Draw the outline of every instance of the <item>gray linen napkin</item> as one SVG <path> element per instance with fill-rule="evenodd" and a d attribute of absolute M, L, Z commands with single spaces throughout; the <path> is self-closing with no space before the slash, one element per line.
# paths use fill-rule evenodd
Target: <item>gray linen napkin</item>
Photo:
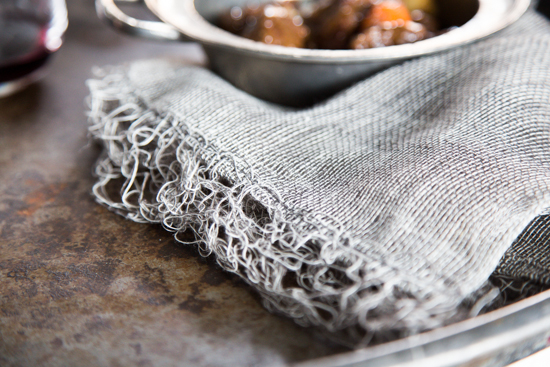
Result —
<path fill-rule="evenodd" d="M 386 70 L 309 109 L 291 110 L 265 103 L 238 90 L 204 68 L 163 60 L 136 61 L 126 66 L 107 69 L 95 80 L 90 80 L 90 134 L 104 145 L 104 153 L 94 169 L 99 180 L 93 190 L 98 202 L 135 221 L 161 223 L 176 234 L 192 228 L 199 237 L 202 254 L 214 254 L 222 268 L 240 275 L 262 295 L 266 307 L 286 314 L 304 325 L 321 325 L 330 331 L 360 329 L 355 338 L 398 330 L 400 335 L 431 329 L 477 313 L 497 295 L 487 280 L 499 265 L 500 275 L 547 281 L 547 269 L 535 273 L 511 259 L 498 263 L 525 228 L 550 209 L 550 28 L 544 19 L 531 11 L 516 24 L 493 38 L 445 53 L 413 60 Z M 528 236 L 528 249 L 539 243 Z"/>

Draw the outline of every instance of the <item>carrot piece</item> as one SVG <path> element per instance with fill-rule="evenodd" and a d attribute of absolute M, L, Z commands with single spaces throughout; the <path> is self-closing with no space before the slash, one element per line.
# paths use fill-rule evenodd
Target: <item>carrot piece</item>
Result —
<path fill-rule="evenodd" d="M 401 0 L 384 0 L 377 3 L 374 3 L 369 13 L 362 23 L 362 27 L 366 28 L 377 25 L 381 26 L 386 22 L 406 22 L 411 20 L 411 16 L 408 9 Z"/>

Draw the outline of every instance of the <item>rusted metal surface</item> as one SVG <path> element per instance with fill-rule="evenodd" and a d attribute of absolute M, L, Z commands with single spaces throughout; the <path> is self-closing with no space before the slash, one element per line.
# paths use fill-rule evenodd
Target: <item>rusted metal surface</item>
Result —
<path fill-rule="evenodd" d="M 176 243 L 171 235 L 160 227 L 138 224 L 123 219 L 96 204 L 90 194 L 93 181 L 91 167 L 98 154 L 97 147 L 87 145 L 84 99 L 87 93 L 85 83 L 92 66 L 110 64 L 158 55 L 185 54 L 191 62 L 201 61 L 202 55 L 196 46 L 156 44 L 131 39 L 115 34 L 95 18 L 92 0 L 69 0 L 70 24 L 65 44 L 50 66 L 50 73 L 46 79 L 22 93 L 0 101 L 0 366 L 120 366 L 281 365 L 337 353 L 343 350 L 286 319 L 272 315 L 265 311 L 251 289 L 234 277 L 219 270 L 213 261 L 201 258 L 193 248 Z"/>

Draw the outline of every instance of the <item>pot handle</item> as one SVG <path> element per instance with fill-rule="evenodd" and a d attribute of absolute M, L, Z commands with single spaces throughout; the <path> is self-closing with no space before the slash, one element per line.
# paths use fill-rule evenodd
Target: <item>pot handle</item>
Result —
<path fill-rule="evenodd" d="M 138 20 L 125 14 L 115 3 L 115 0 L 96 0 L 95 4 L 97 13 L 100 19 L 105 21 L 114 28 L 124 33 L 148 39 L 168 41 L 186 41 L 187 39 L 174 27 L 162 22 Z M 121 0 L 126 3 L 141 3 L 141 0 Z"/>

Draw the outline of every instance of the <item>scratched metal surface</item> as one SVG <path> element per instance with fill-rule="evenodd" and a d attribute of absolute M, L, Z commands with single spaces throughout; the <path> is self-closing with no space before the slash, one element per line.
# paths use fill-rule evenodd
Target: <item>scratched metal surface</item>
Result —
<path fill-rule="evenodd" d="M 22 93 L 0 101 L 0 366 L 126 366 L 281 365 L 340 352 L 341 348 L 322 340 L 311 331 L 300 328 L 292 322 L 266 312 L 253 292 L 240 281 L 218 269 L 213 261 L 203 259 L 191 248 L 176 243 L 170 234 L 158 227 L 137 224 L 123 219 L 96 204 L 91 197 L 91 166 L 98 153 L 97 147 L 87 146 L 84 99 L 87 93 L 85 83 L 93 65 L 102 65 L 161 55 L 182 55 L 192 62 L 201 61 L 201 53 L 196 46 L 157 44 L 128 38 L 115 33 L 98 21 L 94 13 L 92 0 L 69 0 L 70 24 L 65 44 L 50 66 L 50 72 L 46 79 Z"/>

